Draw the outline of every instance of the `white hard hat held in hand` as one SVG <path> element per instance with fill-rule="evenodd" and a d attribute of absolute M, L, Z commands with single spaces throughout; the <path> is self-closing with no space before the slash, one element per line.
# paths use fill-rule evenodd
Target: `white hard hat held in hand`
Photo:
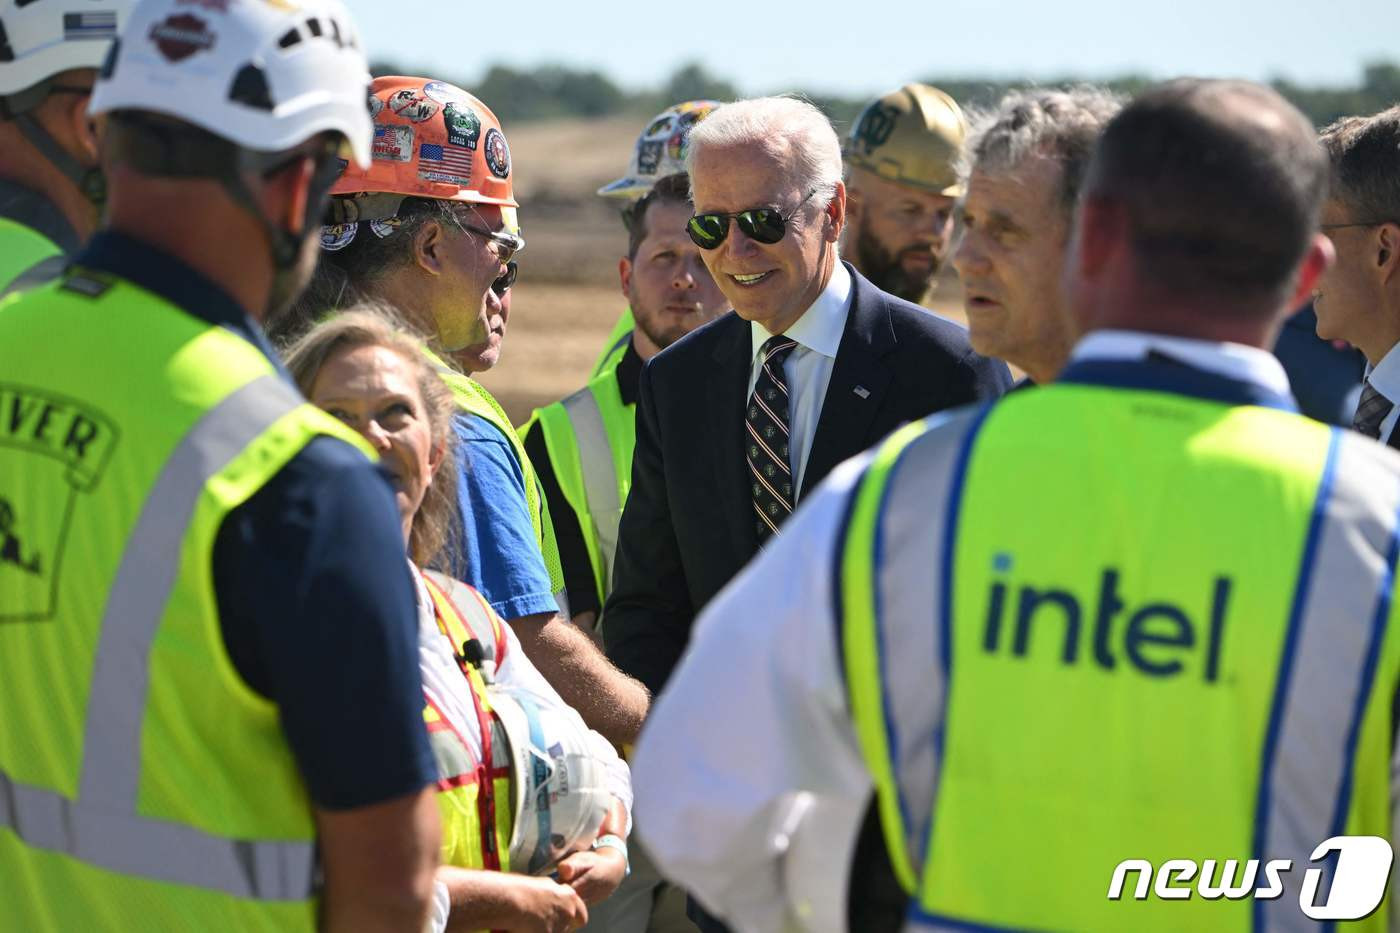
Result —
<path fill-rule="evenodd" d="M 586 728 L 572 712 L 541 705 L 526 693 L 493 685 L 490 689 L 490 701 L 509 743 L 513 777 L 514 815 L 508 863 L 512 872 L 546 874 L 564 857 L 591 844 L 614 801 L 607 787 L 607 764 L 593 753 Z"/>

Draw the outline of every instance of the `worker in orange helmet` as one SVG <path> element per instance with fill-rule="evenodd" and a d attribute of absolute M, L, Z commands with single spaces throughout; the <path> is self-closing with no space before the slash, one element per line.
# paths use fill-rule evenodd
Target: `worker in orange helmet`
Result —
<path fill-rule="evenodd" d="M 373 158 L 367 171 L 350 166 L 332 190 L 333 201 L 322 236 L 321 312 L 369 298 L 393 305 L 425 336 L 459 409 L 453 426 L 463 453 L 457 484 L 463 528 L 442 568 L 476 588 L 516 632 L 528 657 L 589 726 L 618 744 L 638 730 L 649 699 L 643 686 L 615 669 L 587 635 L 569 622 L 549 509 L 531 462 L 499 403 L 470 375 L 490 369 L 499 359 L 516 256 L 523 247 L 513 189 L 513 168 L 508 143 L 497 118 L 483 102 L 458 87 L 431 79 L 398 76 L 377 78 L 371 85 L 370 107 L 374 122 Z M 338 282 L 328 295 L 326 281 Z"/>

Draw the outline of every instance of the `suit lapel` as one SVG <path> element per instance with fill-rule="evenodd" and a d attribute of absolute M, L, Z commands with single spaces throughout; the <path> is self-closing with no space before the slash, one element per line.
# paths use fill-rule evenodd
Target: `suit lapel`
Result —
<path fill-rule="evenodd" d="M 755 532 L 744 446 L 745 405 L 752 354 L 752 342 L 750 324 L 731 311 L 730 325 L 717 342 L 712 356 L 717 368 L 707 385 L 696 385 L 695 390 L 708 396 L 710 454 L 699 459 L 700 464 L 712 462 L 721 497 L 721 512 L 729 526 L 734 548 L 746 558 L 757 550 L 757 537 Z"/>
<path fill-rule="evenodd" d="M 803 498 L 823 480 L 837 464 L 863 450 L 879 438 L 874 437 L 876 418 L 893 377 L 882 357 L 895 346 L 895 337 L 888 310 L 877 289 L 848 265 L 852 278 L 852 303 L 818 421 L 799 496 Z"/>

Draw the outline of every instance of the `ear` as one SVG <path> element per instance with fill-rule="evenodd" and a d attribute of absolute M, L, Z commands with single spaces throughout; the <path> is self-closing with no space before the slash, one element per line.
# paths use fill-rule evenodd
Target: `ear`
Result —
<path fill-rule="evenodd" d="M 1308 301 L 1321 278 L 1332 265 L 1335 260 L 1335 247 L 1329 238 L 1320 233 L 1315 233 L 1300 265 L 1296 283 L 1289 305 L 1290 310 L 1300 308 Z"/>
<path fill-rule="evenodd" d="M 445 233 L 441 225 L 435 221 L 429 221 L 420 227 L 413 239 L 413 251 L 416 264 L 424 271 L 431 275 L 443 275 L 446 262 L 445 252 L 447 244 Z"/>
<path fill-rule="evenodd" d="M 1091 281 L 1100 276 L 1119 250 L 1126 246 L 1128 230 L 1126 214 L 1119 205 L 1102 198 L 1085 195 L 1072 222 L 1075 226 L 1071 235 L 1077 245 L 1074 255 L 1074 274 L 1082 280 Z"/>
<path fill-rule="evenodd" d="M 622 294 L 630 300 L 630 281 L 632 273 L 632 262 L 628 257 L 624 256 L 619 261 L 618 269 L 619 273 L 620 285 Z"/>
<path fill-rule="evenodd" d="M 842 181 L 837 181 L 835 193 L 826 207 L 825 214 L 829 220 L 828 229 L 825 238 L 828 242 L 834 243 L 838 241 L 846 222 L 847 196 L 846 184 Z"/>
<path fill-rule="evenodd" d="M 1376 239 L 1376 265 L 1382 281 L 1388 285 L 1400 269 L 1400 226 L 1395 223 L 1384 223 L 1377 228 Z"/>
<path fill-rule="evenodd" d="M 94 166 L 98 164 L 100 148 L 98 135 L 94 121 L 87 113 L 91 99 L 90 95 L 63 95 L 67 102 L 63 116 L 75 145 L 78 150 L 79 161 L 88 166 Z"/>
<path fill-rule="evenodd" d="M 269 217 L 274 218 L 282 229 L 289 231 L 300 231 L 305 221 L 307 204 L 310 196 L 309 188 L 314 169 L 311 157 L 303 157 L 295 160 L 266 179 L 263 184 L 261 196 L 263 207 Z"/>
<path fill-rule="evenodd" d="M 447 449 L 447 443 L 446 439 L 439 439 L 432 447 L 430 451 L 428 466 L 429 467 L 428 484 L 430 484 L 443 464 Z"/>

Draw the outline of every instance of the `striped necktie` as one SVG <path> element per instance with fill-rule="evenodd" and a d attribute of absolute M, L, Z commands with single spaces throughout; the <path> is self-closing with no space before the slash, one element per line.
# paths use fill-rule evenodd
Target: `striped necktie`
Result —
<path fill-rule="evenodd" d="M 798 343 L 781 335 L 766 340 L 760 351 L 760 369 L 746 412 L 746 452 L 750 478 L 750 489 L 758 539 L 761 545 L 769 539 L 793 510 L 794 490 L 789 443 L 789 396 L 783 366 L 784 361 Z"/>
<path fill-rule="evenodd" d="M 1370 438 L 1380 439 L 1380 427 L 1393 408 L 1393 403 L 1383 395 L 1367 380 L 1364 384 L 1357 409 L 1352 423 L 1355 430 Z"/>

